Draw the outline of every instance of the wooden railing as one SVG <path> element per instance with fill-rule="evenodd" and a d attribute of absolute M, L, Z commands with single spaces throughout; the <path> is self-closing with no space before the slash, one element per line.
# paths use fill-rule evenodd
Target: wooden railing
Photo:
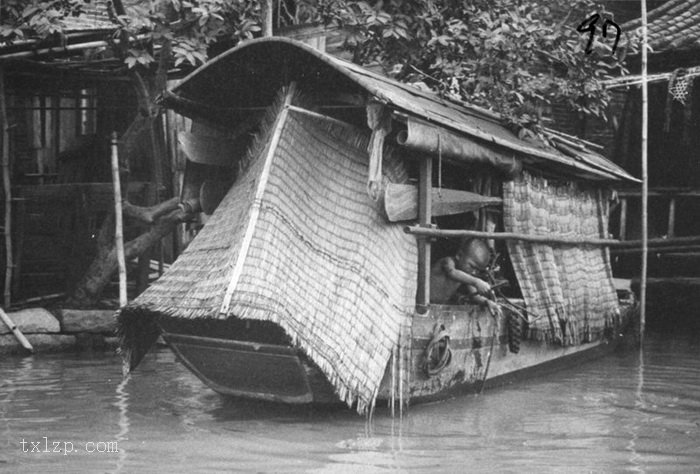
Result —
<path fill-rule="evenodd" d="M 648 196 L 650 200 L 663 199 L 668 200 L 668 212 L 665 238 L 671 243 L 677 241 L 677 245 L 665 245 L 662 251 L 668 252 L 697 251 L 700 247 L 697 243 L 692 243 L 693 236 L 684 237 L 680 239 L 676 238 L 676 223 L 677 207 L 679 198 L 700 198 L 700 189 L 675 187 L 657 187 L 649 189 Z M 618 237 L 620 241 L 626 241 L 628 236 L 628 201 L 632 199 L 641 199 L 641 190 L 622 190 L 617 193 L 620 199 L 619 232 Z M 641 250 L 640 249 L 630 248 L 612 250 L 617 253 L 629 253 Z"/>

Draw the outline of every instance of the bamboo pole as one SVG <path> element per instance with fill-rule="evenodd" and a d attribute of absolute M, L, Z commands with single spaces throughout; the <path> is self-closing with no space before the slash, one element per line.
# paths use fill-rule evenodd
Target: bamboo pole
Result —
<path fill-rule="evenodd" d="M 700 250 L 700 245 L 685 245 L 681 246 L 654 247 L 650 246 L 648 249 L 649 252 L 655 254 L 665 254 L 672 253 L 681 254 L 681 253 L 690 255 Z M 615 248 L 611 249 L 611 253 L 615 255 L 642 253 L 642 247 L 636 247 L 634 248 Z"/>
<path fill-rule="evenodd" d="M 642 42 L 641 60 L 642 94 L 642 110 L 641 153 L 642 187 L 642 217 L 641 215 L 642 235 L 641 276 L 640 287 L 640 343 L 643 342 L 645 328 L 646 316 L 647 273 L 648 267 L 648 108 L 647 57 L 648 36 L 647 19 L 647 7 L 646 0 L 641 0 Z"/>
<path fill-rule="evenodd" d="M 9 328 L 20 343 L 27 351 L 33 352 L 33 347 L 23 334 L 8 315 L 0 307 L 0 317 L 7 326 Z"/>
<path fill-rule="evenodd" d="M 289 113 L 289 108 L 297 91 L 297 86 L 295 82 L 292 82 L 287 90 L 281 109 L 277 113 L 277 117 L 273 125 L 264 160 L 263 168 L 260 175 L 255 193 L 255 202 L 260 202 L 265 191 L 270 174 L 273 159 L 280 141 L 283 129 L 287 120 Z M 243 270 L 243 265 L 247 256 L 251 243 L 255 226 L 258 220 L 261 208 L 260 206 L 253 206 L 249 216 L 247 226 L 235 264 L 231 272 L 230 279 L 218 314 L 228 314 L 230 307 L 233 295 Z"/>
<path fill-rule="evenodd" d="M 423 237 L 444 238 L 464 238 L 462 237 L 501 240 L 514 240 L 544 244 L 554 244 L 580 246 L 598 246 L 603 247 L 639 249 L 642 245 L 642 240 L 634 240 L 622 241 L 614 239 L 581 238 L 561 237 L 546 235 L 538 235 L 508 232 L 491 232 L 467 230 L 452 230 L 428 228 L 415 225 L 403 227 L 405 232 Z M 700 245 L 700 236 L 692 236 L 690 237 L 679 237 L 668 239 L 656 238 L 647 241 L 647 246 L 655 249 L 659 248 L 685 246 Z"/>
<path fill-rule="evenodd" d="M 13 270 L 12 225 L 12 203 L 10 158 L 9 139 L 9 127 L 6 108 L 6 95 L 4 80 L 4 69 L 0 65 L 0 120 L 2 128 L 2 158 L 1 156 L 4 198 L 4 225 L 5 255 L 4 304 L 8 308 L 11 303 L 11 294 Z"/>
<path fill-rule="evenodd" d="M 122 42 L 118 39 L 114 39 L 109 41 L 103 40 L 59 46 L 36 49 L 27 50 L 0 55 L 2 59 L 15 59 L 33 57 L 40 55 L 52 53 L 63 53 L 110 46 Z M 136 36 L 130 43 L 147 39 L 147 35 L 143 34 Z"/>
<path fill-rule="evenodd" d="M 261 10 L 261 27 L 262 31 L 261 33 L 263 37 L 269 37 L 273 36 L 273 0 L 263 0 L 260 2 Z"/>
<path fill-rule="evenodd" d="M 114 131 L 111 136 L 111 164 L 114 193 L 115 219 L 115 244 L 117 255 L 119 274 L 119 297 L 120 307 L 126 306 L 127 302 L 126 273 L 126 269 L 123 236 L 122 201 L 121 191 L 117 133 Z"/>
<path fill-rule="evenodd" d="M 428 237 L 422 234 L 416 234 L 419 236 L 418 243 L 418 279 L 417 294 L 416 298 L 417 302 L 417 311 L 421 314 L 426 312 L 430 302 L 430 281 L 431 259 L 431 243 Z M 419 175 L 418 204 L 418 217 L 419 225 L 415 228 L 423 230 L 429 230 L 431 225 L 432 217 L 432 159 L 426 156 L 420 164 Z"/>

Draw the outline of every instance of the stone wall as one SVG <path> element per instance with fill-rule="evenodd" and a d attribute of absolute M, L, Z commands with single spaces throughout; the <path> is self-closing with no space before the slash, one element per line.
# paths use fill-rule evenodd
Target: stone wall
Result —
<path fill-rule="evenodd" d="M 35 353 L 68 351 L 115 350 L 117 341 L 115 336 L 116 324 L 115 310 L 79 310 L 65 309 L 52 312 L 42 308 L 29 308 L 7 314 L 32 345 Z M 26 352 L 6 325 L 0 323 L 0 354 L 21 354 Z"/>

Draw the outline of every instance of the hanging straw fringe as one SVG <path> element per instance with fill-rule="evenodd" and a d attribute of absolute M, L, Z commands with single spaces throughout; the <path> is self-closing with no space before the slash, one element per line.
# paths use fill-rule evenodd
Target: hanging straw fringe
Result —
<path fill-rule="evenodd" d="M 117 324 L 117 335 L 119 342 L 118 352 L 122 358 L 123 364 L 122 370 L 124 377 L 138 365 L 148 351 L 156 341 L 160 334 L 160 330 L 157 324 L 158 317 L 158 313 L 150 311 L 144 308 L 134 308 L 128 306 L 116 312 Z"/>

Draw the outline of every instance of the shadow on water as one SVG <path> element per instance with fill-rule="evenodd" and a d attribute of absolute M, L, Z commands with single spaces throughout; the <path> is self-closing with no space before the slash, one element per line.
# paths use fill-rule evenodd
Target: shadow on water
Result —
<path fill-rule="evenodd" d="M 299 420 L 314 421 L 332 419 L 342 421 L 356 420 L 359 415 L 342 404 L 312 405 L 308 404 L 300 405 L 287 405 L 279 403 L 248 399 L 229 396 L 219 396 L 221 400 L 218 406 L 207 412 L 219 421 L 250 420 L 273 420 L 277 422 L 295 422 Z"/>

